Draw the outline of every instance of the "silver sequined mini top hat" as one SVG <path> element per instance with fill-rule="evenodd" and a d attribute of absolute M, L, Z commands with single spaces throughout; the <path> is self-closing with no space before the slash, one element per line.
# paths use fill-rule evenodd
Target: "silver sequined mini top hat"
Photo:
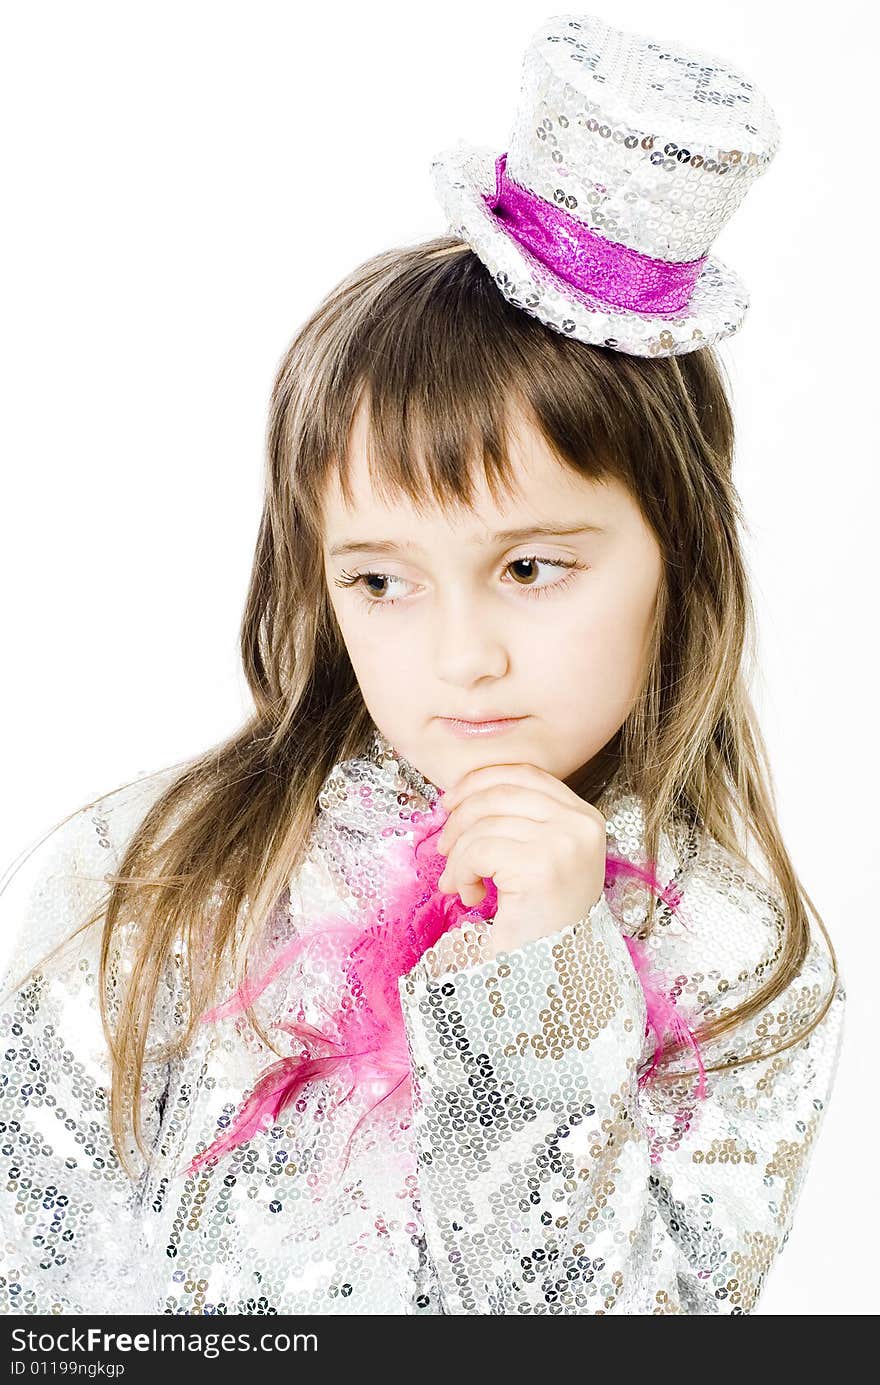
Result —
<path fill-rule="evenodd" d="M 449 219 L 449 233 L 465 240 L 490 270 L 499 289 L 509 301 L 567 336 L 639 356 L 675 355 L 704 347 L 739 330 L 750 302 L 740 276 L 709 252 L 716 237 L 775 154 L 780 138 L 778 123 L 764 95 L 725 60 L 674 42 L 614 29 L 593 14 L 549 17 L 533 35 L 524 58 L 520 99 L 506 152 L 461 143 L 434 156 L 430 169 L 436 193 Z"/>

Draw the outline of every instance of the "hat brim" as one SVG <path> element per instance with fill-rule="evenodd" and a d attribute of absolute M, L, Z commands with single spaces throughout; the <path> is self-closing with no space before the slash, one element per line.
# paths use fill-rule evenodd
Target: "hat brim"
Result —
<path fill-rule="evenodd" d="M 740 330 L 749 306 L 748 290 L 738 275 L 717 258 L 708 257 L 685 308 L 673 314 L 642 313 L 613 307 L 564 281 L 513 238 L 485 204 L 482 195 L 495 192 L 495 151 L 462 143 L 435 155 L 430 169 L 435 192 L 449 220 L 449 233 L 466 241 L 490 271 L 500 292 L 513 304 L 569 337 L 641 356 L 677 355 L 705 347 Z"/>

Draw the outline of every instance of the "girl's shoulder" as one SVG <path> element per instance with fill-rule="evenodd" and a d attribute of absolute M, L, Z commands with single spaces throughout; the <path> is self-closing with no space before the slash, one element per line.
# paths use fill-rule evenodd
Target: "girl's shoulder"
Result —
<path fill-rule="evenodd" d="M 128 841 L 152 805 L 180 771 L 175 766 L 144 775 L 79 806 L 9 861 L 0 880 L 0 999 L 45 955 L 61 948 L 68 968 L 80 957 L 85 943 L 78 930 L 109 890 L 106 876 L 118 869 Z"/>
<path fill-rule="evenodd" d="M 656 877 L 663 889 L 646 944 L 656 963 L 693 1003 L 716 1013 L 743 1002 L 768 982 L 784 963 L 792 928 L 782 891 L 754 865 L 704 830 L 694 831 L 684 824 L 673 824 L 662 834 L 656 862 Z M 824 1007 L 831 990 L 844 994 L 836 958 L 825 930 L 809 917 L 809 937 L 799 975 L 790 982 L 784 994 L 797 1010 L 815 1012 Z M 628 791 L 613 799 L 606 814 L 609 850 L 639 862 L 644 860 L 644 808 L 638 796 Z M 629 937 L 643 936 L 648 910 L 648 891 L 624 882 L 614 887 L 617 898 L 615 913 Z M 775 1008 L 784 1014 L 786 1006 L 780 997 Z"/>
<path fill-rule="evenodd" d="M 126 1216 L 130 1184 L 119 1173 L 109 1126 L 107 1095 L 113 1086 L 113 1066 L 101 1006 L 101 970 L 104 916 L 111 886 L 105 877 L 118 869 L 130 836 L 175 773 L 165 769 L 116 788 L 70 812 L 9 866 L 0 882 L 0 1045 L 8 1060 L 0 1093 L 7 1125 L 11 1116 L 20 1123 L 27 1148 L 42 1147 L 38 1162 L 56 1151 L 59 1167 L 64 1149 L 64 1177 L 85 1180 L 90 1165 L 74 1175 L 83 1147 L 94 1156 L 94 1168 L 100 1170 L 87 1191 L 95 1206 L 105 1205 L 110 1216 Z M 144 1134 L 149 1144 L 157 1138 L 160 1115 L 159 1102 L 167 1081 L 167 1063 L 145 1058 L 140 1089 Z M 116 983 L 127 974 L 117 963 L 115 944 L 108 954 L 109 1001 L 112 1012 L 120 993 Z M 140 1152 L 131 1144 L 128 1155 L 137 1166 Z"/>

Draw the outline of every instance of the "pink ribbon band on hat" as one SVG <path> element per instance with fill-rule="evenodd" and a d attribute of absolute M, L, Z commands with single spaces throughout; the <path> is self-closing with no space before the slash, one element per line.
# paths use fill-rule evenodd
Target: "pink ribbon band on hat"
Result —
<path fill-rule="evenodd" d="M 508 232 L 521 246 L 538 257 L 553 273 L 572 286 L 612 306 L 635 311 L 657 313 L 674 312 L 686 306 L 707 257 L 687 262 L 664 261 L 602 237 L 564 210 L 542 199 L 511 179 L 506 172 L 507 152 L 496 158 L 496 188 L 494 194 L 483 194 L 483 200 Z"/>

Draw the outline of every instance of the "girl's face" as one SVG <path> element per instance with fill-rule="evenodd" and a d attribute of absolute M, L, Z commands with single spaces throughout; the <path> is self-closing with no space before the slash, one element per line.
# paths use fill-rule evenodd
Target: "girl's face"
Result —
<path fill-rule="evenodd" d="M 445 790 L 468 771 L 485 765 L 528 762 L 564 781 L 592 760 L 620 728 L 638 695 L 645 671 L 662 566 L 660 547 L 628 491 L 618 483 L 584 480 L 558 463 L 535 428 L 521 420 L 513 451 L 519 494 L 498 509 L 483 481 L 475 509 L 447 518 L 438 507 L 421 516 L 405 498 L 388 505 L 373 494 L 368 475 L 363 411 L 352 429 L 350 462 L 355 508 L 347 509 L 334 475 L 324 496 L 324 564 L 329 595 L 367 708 L 380 732 L 432 783 Z M 517 718 L 502 734 L 462 736 L 455 734 L 447 718 L 480 719 Z"/>

